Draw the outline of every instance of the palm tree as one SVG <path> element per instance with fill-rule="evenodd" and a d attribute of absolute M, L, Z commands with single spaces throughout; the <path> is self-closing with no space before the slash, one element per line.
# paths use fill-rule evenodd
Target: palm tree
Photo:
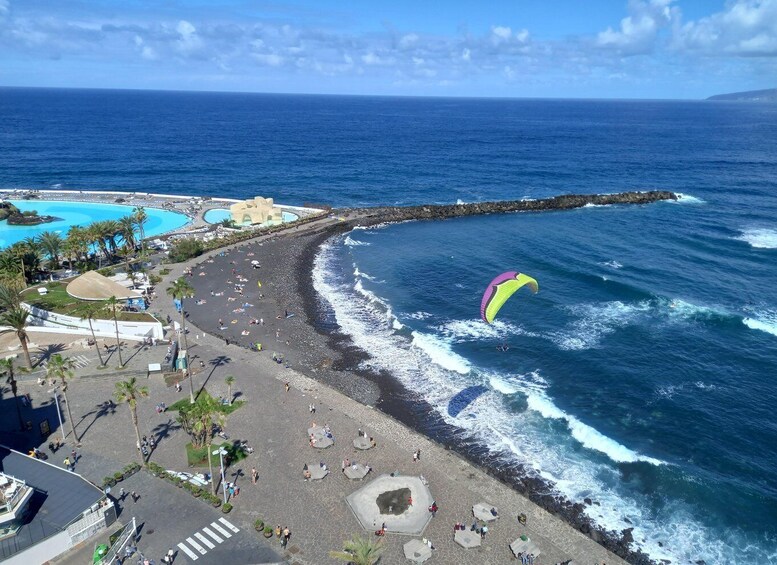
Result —
<path fill-rule="evenodd" d="M 53 354 L 49 359 L 46 368 L 46 372 L 48 377 L 61 380 L 61 387 L 65 402 L 73 436 L 76 444 L 78 444 L 79 439 L 76 433 L 75 424 L 73 419 L 69 402 L 67 396 L 67 388 L 68 386 L 67 379 L 74 375 L 75 363 L 69 358 L 63 358 L 61 354 Z"/>
<path fill-rule="evenodd" d="M 376 541 L 369 537 L 362 537 L 358 535 L 354 535 L 351 539 L 344 542 L 342 551 L 331 551 L 329 556 L 335 559 L 348 562 L 357 565 L 373 565 L 378 562 L 384 549 L 383 539 Z"/>
<path fill-rule="evenodd" d="M 135 221 L 138 225 L 141 248 L 141 254 L 145 255 L 145 236 L 144 225 L 148 217 L 144 207 L 139 206 L 134 209 L 133 214 Z"/>
<path fill-rule="evenodd" d="M 121 343 L 119 337 L 118 321 L 117 319 L 116 308 L 119 302 L 115 296 L 112 296 L 103 303 L 111 309 L 114 322 L 115 326 L 115 330 L 117 343 L 117 349 L 119 358 L 120 368 L 124 366 L 121 354 Z"/>
<path fill-rule="evenodd" d="M 16 306 L 6 311 L 0 318 L 0 323 L 9 326 L 16 334 L 20 341 L 24 353 L 26 364 L 28 369 L 32 369 L 32 364 L 27 344 L 28 340 L 28 336 L 25 328 L 26 328 L 29 316 L 29 312 L 20 306 Z"/>
<path fill-rule="evenodd" d="M 227 384 L 228 388 L 228 392 L 229 404 L 232 405 L 233 401 L 232 387 L 235 382 L 235 377 L 231 375 L 227 375 L 225 379 L 225 383 Z"/>
<path fill-rule="evenodd" d="M 58 233 L 48 231 L 41 234 L 38 238 L 38 242 L 48 256 L 52 270 L 59 268 L 59 256 L 63 249 L 64 242 L 62 238 Z"/>
<path fill-rule="evenodd" d="M 11 284 L 4 284 L 0 283 L 0 309 L 5 310 L 10 310 L 20 305 L 20 298 L 19 294 L 20 290 L 17 285 Z"/>
<path fill-rule="evenodd" d="M 119 403 L 125 402 L 129 405 L 131 414 L 132 422 L 136 435 L 138 446 L 141 442 L 141 437 L 139 432 L 137 412 L 137 401 L 139 397 L 148 397 L 148 391 L 147 387 L 137 385 L 136 377 L 132 377 L 127 381 L 123 381 L 115 383 L 115 388 L 114 395 Z M 142 451 L 138 451 L 141 459 L 141 464 L 145 463 L 144 457 Z"/>
<path fill-rule="evenodd" d="M 78 304 L 73 313 L 78 316 L 80 320 L 87 320 L 92 335 L 95 348 L 97 352 L 101 367 L 105 367 L 105 363 L 101 355 L 99 345 L 96 340 L 96 336 L 93 327 L 92 321 L 97 318 L 97 313 L 106 307 L 106 303 L 104 301 L 92 302 L 83 301 Z"/>
<path fill-rule="evenodd" d="M 213 424 L 215 418 L 215 423 L 223 429 L 226 424 L 226 417 L 221 408 L 212 397 L 208 397 L 203 403 L 203 421 L 207 428 L 207 457 L 209 465 L 209 469 L 211 480 L 211 490 L 213 495 L 215 495 L 215 483 L 213 474 L 212 453 Z"/>
<path fill-rule="evenodd" d="M 107 239 L 111 253 L 115 255 L 117 252 L 117 246 L 116 239 L 121 233 L 121 227 L 118 221 L 114 220 L 107 220 L 100 222 L 103 226 L 105 237 Z"/>
<path fill-rule="evenodd" d="M 20 426 L 20 431 L 24 431 L 25 429 L 24 423 L 17 397 L 17 382 L 14 376 L 14 367 L 12 358 L 8 358 L 0 360 L 0 372 L 8 375 L 7 379 L 7 383 L 11 386 L 11 390 L 13 395 Z"/>
<path fill-rule="evenodd" d="M 136 221 L 133 216 L 129 215 L 123 217 L 118 220 L 118 224 L 120 229 L 120 234 L 126 245 L 134 251 L 136 245 L 135 236 Z"/>
<path fill-rule="evenodd" d="M 181 305 L 180 314 L 181 312 L 181 337 L 179 337 L 179 349 L 185 350 L 185 362 L 186 370 L 189 371 L 190 393 L 190 403 L 194 404 L 195 400 L 193 389 L 192 375 L 189 369 L 188 346 L 186 334 L 186 325 L 185 310 L 183 304 L 183 299 L 193 297 L 195 292 L 192 286 L 181 276 L 171 284 L 165 291 L 174 298 L 180 301 Z M 181 338 L 183 341 L 183 347 L 180 346 Z"/>

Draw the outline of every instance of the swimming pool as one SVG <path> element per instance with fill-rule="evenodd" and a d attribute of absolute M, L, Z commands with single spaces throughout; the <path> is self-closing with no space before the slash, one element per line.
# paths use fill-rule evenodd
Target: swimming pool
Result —
<path fill-rule="evenodd" d="M 224 220 L 232 218 L 231 212 L 227 209 L 216 208 L 207 211 L 203 217 L 206 222 L 213 224 L 222 222 Z M 287 223 L 299 219 L 298 215 L 283 210 L 282 215 L 282 222 Z"/>
<path fill-rule="evenodd" d="M 36 237 L 45 232 L 50 231 L 56 232 L 65 237 L 69 228 L 74 225 L 85 226 L 96 221 L 115 220 L 132 213 L 135 207 L 127 205 L 60 201 L 16 200 L 8 200 L 21 211 L 37 211 L 39 215 L 48 215 L 57 217 L 63 220 L 34 226 L 9 226 L 6 221 L 0 221 L 0 248 L 4 248 L 30 237 Z M 191 220 L 184 214 L 157 208 L 145 207 L 147 218 L 144 227 L 146 237 L 151 237 L 177 229 L 187 224 Z"/>

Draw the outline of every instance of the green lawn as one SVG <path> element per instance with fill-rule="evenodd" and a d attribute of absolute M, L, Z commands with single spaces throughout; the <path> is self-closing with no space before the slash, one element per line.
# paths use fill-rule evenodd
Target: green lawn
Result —
<path fill-rule="evenodd" d="M 211 446 L 211 462 L 216 470 L 220 464 L 220 459 L 219 455 L 213 455 L 212 452 L 223 446 L 228 453 L 225 457 L 228 465 L 233 464 L 245 458 L 247 455 L 244 451 L 230 441 L 226 441 L 220 444 L 213 443 Z M 188 466 L 193 467 L 208 467 L 207 454 L 207 446 L 200 448 L 194 448 L 190 442 L 186 446 Z M 214 470 L 214 473 L 218 472 Z"/>
<path fill-rule="evenodd" d="M 74 316 L 75 310 L 82 301 L 71 296 L 66 292 L 66 283 L 58 282 L 51 282 L 44 285 L 49 292 L 45 295 L 41 295 L 37 292 L 37 288 L 28 289 L 22 293 L 22 300 L 38 308 L 61 314 Z M 148 322 L 155 322 L 154 318 L 146 313 L 121 312 L 117 311 L 117 318 L 121 321 Z M 110 310 L 106 309 L 104 314 L 99 315 L 100 319 L 112 320 L 112 314 Z"/>

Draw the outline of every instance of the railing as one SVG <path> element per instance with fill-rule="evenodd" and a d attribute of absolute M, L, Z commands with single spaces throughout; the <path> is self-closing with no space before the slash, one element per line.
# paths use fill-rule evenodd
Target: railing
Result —
<path fill-rule="evenodd" d="M 19 485 L 16 490 L 11 496 L 10 498 L 4 496 L 5 502 L 0 503 L 0 514 L 8 512 L 13 512 L 18 501 L 25 495 L 29 488 L 24 481 L 19 481 L 10 477 L 9 478 L 14 482 Z"/>
<path fill-rule="evenodd" d="M 131 522 L 126 525 L 119 533 L 115 535 L 116 539 L 106 554 L 96 565 L 109 565 L 115 562 L 117 557 L 119 557 L 123 552 L 125 548 L 134 543 L 136 532 L 136 520 L 134 516 Z"/>

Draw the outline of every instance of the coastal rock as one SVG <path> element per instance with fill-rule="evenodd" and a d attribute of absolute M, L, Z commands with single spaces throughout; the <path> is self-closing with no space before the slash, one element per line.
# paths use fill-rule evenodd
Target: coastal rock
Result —
<path fill-rule="evenodd" d="M 573 195 L 562 195 L 545 199 L 504 201 L 446 205 L 432 205 L 397 207 L 380 207 L 349 210 L 339 210 L 334 212 L 344 215 L 351 211 L 362 220 L 355 222 L 361 225 L 372 225 L 376 223 L 397 222 L 412 220 L 438 220 L 450 218 L 489 214 L 573 209 L 588 206 L 603 206 L 625 204 L 646 204 L 666 200 L 677 200 L 677 195 L 669 191 L 640 191 L 611 194 Z"/>
<path fill-rule="evenodd" d="M 592 505 L 592 500 L 590 498 L 586 497 L 585 499 L 584 497 L 584 503 L 589 506 Z"/>
<path fill-rule="evenodd" d="M 634 540 L 632 533 L 632 532 L 634 528 L 629 528 L 622 530 L 621 535 L 622 533 L 622 539 L 624 543 L 628 544 L 633 542 Z"/>
<path fill-rule="evenodd" d="M 7 217 L 7 225 L 21 225 L 26 226 L 37 225 L 59 221 L 62 219 L 52 216 L 27 215 L 19 214 L 12 214 Z"/>

